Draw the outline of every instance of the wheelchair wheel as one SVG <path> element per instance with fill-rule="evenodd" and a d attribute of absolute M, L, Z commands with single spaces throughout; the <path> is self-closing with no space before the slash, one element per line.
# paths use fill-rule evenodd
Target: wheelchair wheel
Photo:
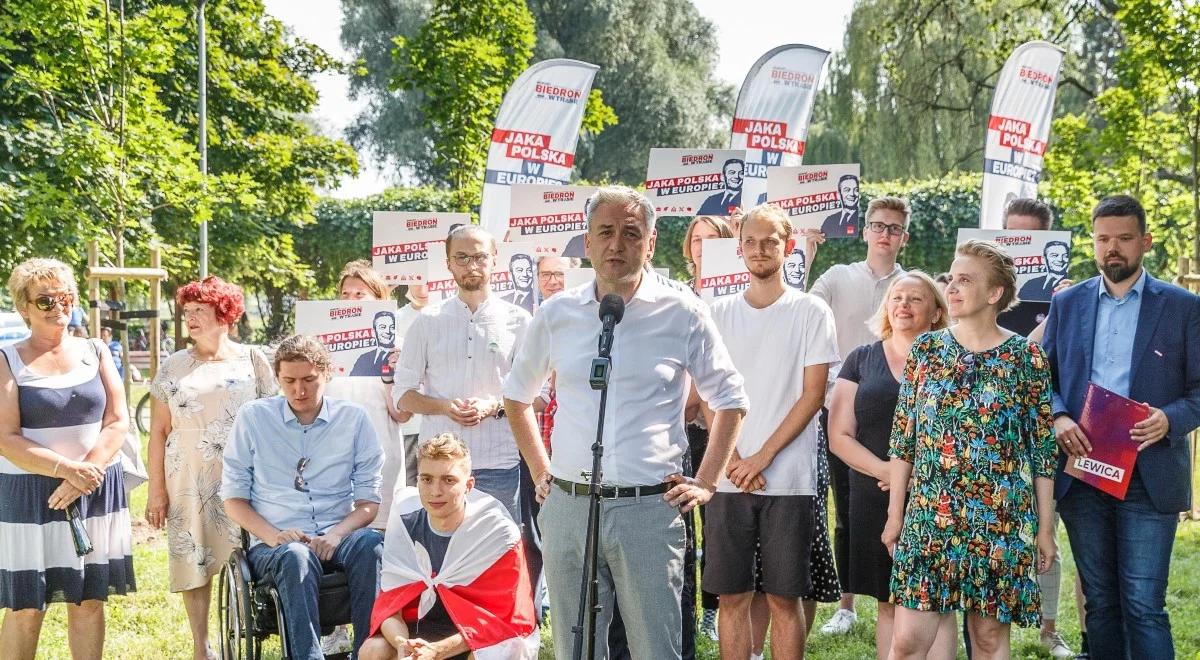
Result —
<path fill-rule="evenodd" d="M 250 586 L 237 559 L 239 555 L 235 554 L 220 572 L 219 585 L 219 616 L 221 640 L 221 660 L 260 660 L 260 641 L 253 629 L 253 618 Z"/>
<path fill-rule="evenodd" d="M 139 431 L 144 434 L 148 434 L 150 430 L 151 405 L 151 396 L 148 391 L 140 400 L 136 407 L 135 422 Z"/>

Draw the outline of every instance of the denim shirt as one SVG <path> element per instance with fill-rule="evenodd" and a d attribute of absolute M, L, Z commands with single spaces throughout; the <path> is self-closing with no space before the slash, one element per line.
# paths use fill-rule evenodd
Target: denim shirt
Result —
<path fill-rule="evenodd" d="M 1146 280 L 1146 273 L 1144 269 L 1133 286 L 1121 299 L 1114 298 L 1109 292 L 1105 282 L 1102 278 L 1098 290 L 1098 303 L 1093 346 L 1094 350 L 1090 380 L 1094 383 L 1126 398 L 1129 394 L 1132 363 L 1132 352 Z"/>
<path fill-rule="evenodd" d="M 224 452 L 224 469 L 220 493 L 222 500 L 245 499 L 258 514 L 279 529 L 297 529 L 308 534 L 321 534 L 343 520 L 352 512 L 354 502 L 361 500 L 380 502 L 381 472 L 383 456 L 376 434 L 364 410 L 353 402 L 325 397 L 318 415 L 311 425 L 301 425 L 283 395 L 251 401 L 239 410 Z M 297 469 L 304 460 L 303 472 Z"/>

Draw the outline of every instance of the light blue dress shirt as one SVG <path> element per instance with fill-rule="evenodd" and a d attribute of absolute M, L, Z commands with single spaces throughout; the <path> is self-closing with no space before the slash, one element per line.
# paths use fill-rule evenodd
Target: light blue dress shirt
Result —
<path fill-rule="evenodd" d="M 1132 288 L 1120 299 L 1115 298 L 1109 293 L 1103 278 L 1100 283 L 1093 349 L 1092 368 L 1090 378 L 1092 382 L 1124 397 L 1129 397 L 1133 347 L 1146 280 L 1146 273 L 1144 268 Z"/>
<path fill-rule="evenodd" d="M 258 514 L 279 529 L 297 529 L 309 534 L 320 534 L 344 520 L 352 511 L 354 502 L 360 500 L 380 502 L 381 473 L 383 454 L 375 432 L 365 411 L 355 403 L 325 397 L 319 415 L 310 426 L 301 425 L 283 395 L 248 402 L 239 410 L 224 452 L 224 469 L 220 493 L 222 500 L 246 499 Z M 307 492 L 297 489 L 298 463 L 307 458 L 302 476 Z"/>

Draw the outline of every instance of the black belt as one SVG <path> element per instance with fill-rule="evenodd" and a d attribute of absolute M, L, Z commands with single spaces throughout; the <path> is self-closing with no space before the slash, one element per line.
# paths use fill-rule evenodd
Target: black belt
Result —
<path fill-rule="evenodd" d="M 673 485 L 667 481 L 655 485 L 635 486 L 622 486 L 600 485 L 600 497 L 606 499 L 646 496 L 666 493 Z M 555 477 L 551 478 L 554 484 L 567 493 L 578 496 L 590 494 L 590 484 L 578 483 L 569 481 Z"/>

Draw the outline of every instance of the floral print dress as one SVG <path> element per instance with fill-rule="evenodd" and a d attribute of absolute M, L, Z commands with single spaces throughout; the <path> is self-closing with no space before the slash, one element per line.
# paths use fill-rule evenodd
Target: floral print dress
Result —
<path fill-rule="evenodd" d="M 238 527 L 227 517 L 219 493 L 221 483 L 223 450 L 239 408 L 248 401 L 277 394 L 278 388 L 267 358 L 258 349 L 241 346 L 237 355 L 228 359 L 205 361 L 195 359 L 189 350 L 178 351 L 165 360 L 150 386 L 151 395 L 169 406 L 172 430 L 165 441 L 165 477 L 168 496 L 167 529 L 169 560 L 169 587 L 172 593 L 200 587 L 210 580 L 240 541 Z"/>
<path fill-rule="evenodd" d="M 968 352 L 947 328 L 919 336 L 908 358 L 890 441 L 890 456 L 913 464 L 909 498 L 890 580 L 891 603 L 911 609 L 931 612 L 968 611 L 1022 626 L 1040 625 L 1040 593 L 1037 581 L 1035 477 L 1054 478 L 1057 451 L 1051 421 L 1051 387 L 1049 367 L 1042 348 L 1018 334 L 983 352 Z"/>

